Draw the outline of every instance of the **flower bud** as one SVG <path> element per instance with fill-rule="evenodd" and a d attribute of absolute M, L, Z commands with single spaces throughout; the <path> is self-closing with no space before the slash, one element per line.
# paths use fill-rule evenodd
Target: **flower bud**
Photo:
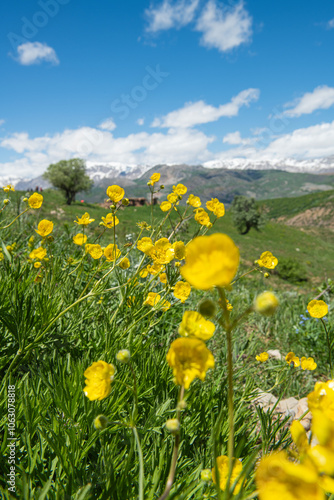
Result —
<path fill-rule="evenodd" d="M 269 277 L 269 273 L 267 271 L 265 274 L 264 272 L 264 277 L 267 278 Z"/>
<path fill-rule="evenodd" d="M 173 434 L 178 434 L 180 429 L 180 423 L 178 419 L 170 419 L 166 421 L 166 426 L 167 430 Z"/>
<path fill-rule="evenodd" d="M 8 205 L 10 202 L 10 200 L 8 199 L 4 199 L 3 201 L 4 205 Z"/>
<path fill-rule="evenodd" d="M 130 354 L 129 350 L 125 349 L 121 350 L 116 354 L 116 360 L 120 362 L 126 364 L 130 361 Z"/>
<path fill-rule="evenodd" d="M 4 187 L 3 190 L 6 194 L 7 193 L 10 191 L 10 188 L 8 187 Z"/>
<path fill-rule="evenodd" d="M 200 314 L 206 317 L 210 318 L 216 315 L 216 306 L 214 302 L 210 299 L 205 299 L 201 301 L 198 308 Z"/>
<path fill-rule="evenodd" d="M 94 419 L 94 425 L 95 429 L 100 430 L 104 430 L 107 426 L 109 422 L 107 418 L 103 415 L 100 415 Z"/>
<path fill-rule="evenodd" d="M 26 203 L 28 200 L 27 196 L 26 198 L 25 196 L 22 201 Z"/>
<path fill-rule="evenodd" d="M 163 189 L 166 187 L 164 185 L 160 185 L 160 189 L 164 190 Z"/>
<path fill-rule="evenodd" d="M 185 400 L 183 398 L 182 400 L 178 402 L 177 407 L 177 409 L 181 411 L 186 409 L 187 408 L 187 404 Z"/>
<path fill-rule="evenodd" d="M 274 314 L 279 304 L 278 298 L 276 297 L 274 293 L 270 292 L 263 292 L 255 298 L 254 306 L 254 310 L 257 312 L 266 316 L 270 316 Z"/>
<path fill-rule="evenodd" d="M 123 206 L 128 206 L 129 204 L 129 199 L 127 198 L 123 198 L 121 203 L 122 203 Z"/>
<path fill-rule="evenodd" d="M 203 469 L 201 472 L 201 480 L 207 482 L 213 481 L 212 480 L 212 473 L 210 469 Z"/>

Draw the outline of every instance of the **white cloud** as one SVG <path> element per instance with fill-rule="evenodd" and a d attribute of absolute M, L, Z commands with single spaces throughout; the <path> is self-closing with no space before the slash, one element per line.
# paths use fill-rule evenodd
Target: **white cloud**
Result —
<path fill-rule="evenodd" d="M 140 126 L 143 126 L 144 124 L 145 119 L 144 118 L 140 118 L 137 120 L 137 124 Z"/>
<path fill-rule="evenodd" d="M 195 126 L 195 125 L 207 123 L 215 121 L 224 116 L 227 117 L 236 116 L 242 106 L 248 106 L 252 102 L 258 100 L 259 96 L 259 90 L 250 88 L 240 92 L 237 96 L 233 97 L 230 102 L 216 107 L 206 104 L 203 100 L 192 103 L 187 103 L 184 107 L 169 113 L 160 119 L 156 117 L 151 126 L 154 127 L 165 127 L 186 128 Z"/>
<path fill-rule="evenodd" d="M 222 52 L 228 51 L 242 44 L 250 41 L 252 33 L 252 19 L 249 14 L 245 9 L 242 1 L 233 7 L 221 6 L 214 0 L 210 0 L 201 13 L 197 21 L 196 30 L 202 32 L 201 44 L 206 47 L 211 48 L 216 48 Z"/>
<path fill-rule="evenodd" d="M 305 93 L 302 97 L 298 99 L 293 103 L 284 105 L 287 107 L 293 105 L 292 109 L 287 109 L 283 114 L 287 116 L 298 117 L 304 114 L 310 114 L 317 110 L 322 109 L 327 109 L 334 105 L 334 87 L 323 86 L 319 86 L 315 88 L 313 92 Z"/>
<path fill-rule="evenodd" d="M 159 6 L 155 8 L 152 6 L 148 9 L 146 9 L 145 14 L 149 24 L 145 31 L 154 33 L 159 31 L 166 30 L 173 28 L 180 28 L 188 24 L 193 20 L 195 12 L 199 3 L 199 0 L 178 0 L 173 3 L 169 0 L 164 0 Z"/>
<path fill-rule="evenodd" d="M 16 60 L 23 65 L 29 65 L 38 64 L 44 61 L 49 62 L 56 65 L 60 63 L 59 62 L 55 50 L 44 43 L 36 42 L 27 42 L 22 44 L 17 47 L 17 56 Z"/>
<path fill-rule="evenodd" d="M 48 165 L 64 159 L 79 157 L 91 162 L 120 162 L 128 164 L 146 164 L 153 165 L 161 163 L 174 163 L 207 161 L 212 155 L 206 148 L 214 139 L 197 130 L 189 129 L 182 130 L 170 129 L 165 133 L 155 133 L 151 134 L 144 132 L 129 135 L 125 137 L 114 138 L 111 132 L 88 127 L 84 127 L 74 130 L 69 130 L 50 136 L 32 138 L 26 133 L 16 133 L 8 136 L 0 142 L 0 147 L 14 151 L 22 157 L 14 161 L 0 164 L 1 175 L 10 175 L 15 168 L 15 174 L 19 176 L 36 176 L 44 172 Z"/>
<path fill-rule="evenodd" d="M 327 25 L 328 29 L 333 29 L 334 27 L 334 18 L 332 19 L 329 21 L 328 21 Z"/>
<path fill-rule="evenodd" d="M 113 130 L 116 128 L 116 125 L 112 118 L 107 118 L 109 119 L 104 120 L 98 127 L 104 130 L 112 131 Z"/>
<path fill-rule="evenodd" d="M 5 120 L 4 119 L 0 119 L 0 126 L 4 124 L 5 122 Z"/>
<path fill-rule="evenodd" d="M 223 143 L 233 145 L 248 145 L 253 143 L 257 140 L 256 139 L 246 138 L 242 138 L 240 133 L 241 132 L 237 131 L 236 132 L 230 133 L 224 136 L 223 141 Z"/>

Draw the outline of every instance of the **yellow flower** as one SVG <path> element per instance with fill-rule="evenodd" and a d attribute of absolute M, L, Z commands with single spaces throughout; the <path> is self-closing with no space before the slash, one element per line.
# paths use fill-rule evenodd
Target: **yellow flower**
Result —
<path fill-rule="evenodd" d="M 154 245 L 151 249 L 148 254 L 156 263 L 161 264 L 166 264 L 173 260 L 174 256 L 174 251 L 171 244 L 167 238 L 162 238 L 157 240 Z"/>
<path fill-rule="evenodd" d="M 10 191 L 16 192 L 15 191 L 15 189 L 13 185 L 11 184 L 9 184 L 3 188 L 4 192 L 7 193 Z"/>
<path fill-rule="evenodd" d="M 29 258 L 33 260 L 36 259 L 41 260 L 45 259 L 44 258 L 47 254 L 47 250 L 44 248 L 40 246 L 32 251 L 29 255 Z"/>
<path fill-rule="evenodd" d="M 302 357 L 300 361 L 301 361 L 301 368 L 304 370 L 315 370 L 317 366 L 317 365 L 312 357 L 306 358 L 307 357 Z"/>
<path fill-rule="evenodd" d="M 160 301 L 161 297 L 158 293 L 153 292 L 149 292 L 147 297 L 144 302 L 144 305 L 147 305 L 152 307 L 156 306 L 159 301 Z"/>
<path fill-rule="evenodd" d="M 34 243 L 35 236 L 34 235 L 30 237 L 28 241 L 28 245 L 29 247 L 33 247 Z"/>
<path fill-rule="evenodd" d="M 150 230 L 151 228 L 151 226 L 145 221 L 143 221 L 135 224 L 141 229 Z"/>
<path fill-rule="evenodd" d="M 153 247 L 154 246 L 152 241 L 151 238 L 147 237 L 144 237 L 138 241 L 137 246 L 138 249 L 147 255 L 149 255 L 150 252 Z"/>
<path fill-rule="evenodd" d="M 315 387 L 313 392 L 308 395 L 308 407 L 312 413 L 317 410 L 321 411 L 325 415 L 334 422 L 334 380 L 330 380 L 326 382 L 316 382 Z"/>
<path fill-rule="evenodd" d="M 110 244 L 104 249 L 104 256 L 105 256 L 107 261 L 111 262 L 118 258 L 119 257 L 121 252 L 120 251 L 117 246 L 118 245 Z"/>
<path fill-rule="evenodd" d="M 176 259 L 181 260 L 185 258 L 186 249 L 184 244 L 182 241 L 178 241 L 173 243 L 172 247 L 174 251 L 174 255 Z"/>
<path fill-rule="evenodd" d="M 73 237 L 73 241 L 75 244 L 80 246 L 86 243 L 87 239 L 87 236 L 82 233 L 78 233 Z"/>
<path fill-rule="evenodd" d="M 15 250 L 16 246 L 16 242 L 15 242 L 11 245 L 7 245 L 6 248 L 9 253 L 11 253 Z"/>
<path fill-rule="evenodd" d="M 312 434 L 316 437 L 318 444 L 308 448 L 307 453 L 308 456 L 312 461 L 320 474 L 327 474 L 331 476 L 334 475 L 334 422 L 325 415 L 325 414 L 318 410 L 312 412 Z"/>
<path fill-rule="evenodd" d="M 102 217 L 102 221 L 104 221 L 100 224 L 108 228 L 111 228 L 119 224 L 119 219 L 111 213 L 109 213 L 105 216 L 107 217 Z"/>
<path fill-rule="evenodd" d="M 92 258 L 96 260 L 97 259 L 98 259 L 102 256 L 103 252 L 101 246 L 98 244 L 87 244 L 86 243 L 85 248 L 86 253 L 89 253 Z"/>
<path fill-rule="evenodd" d="M 142 278 L 146 278 L 149 273 L 147 267 L 143 268 L 139 273 L 140 277 Z"/>
<path fill-rule="evenodd" d="M 129 268 L 130 266 L 130 262 L 128 258 L 126 257 L 125 257 L 120 261 L 119 266 L 120 268 L 124 270 Z"/>
<path fill-rule="evenodd" d="M 167 197 L 168 202 L 171 204 L 172 204 L 176 203 L 179 199 L 178 195 L 175 193 L 170 193 Z"/>
<path fill-rule="evenodd" d="M 173 292 L 173 294 L 175 298 L 180 299 L 181 303 L 184 303 L 185 301 L 189 296 L 191 291 L 191 287 L 189 283 L 180 281 L 176 283 Z"/>
<path fill-rule="evenodd" d="M 0 261 L 4 260 L 4 255 L 2 251 L 0 249 Z"/>
<path fill-rule="evenodd" d="M 154 173 L 150 178 L 152 185 L 153 185 L 159 181 L 161 176 L 160 173 Z"/>
<path fill-rule="evenodd" d="M 321 318 L 327 315 L 328 311 L 328 307 L 326 303 L 324 301 L 320 300 L 313 300 L 308 303 L 307 308 L 308 311 L 311 317 L 316 318 Z"/>
<path fill-rule="evenodd" d="M 36 209 L 40 208 L 43 202 L 43 197 L 42 195 L 38 193 L 35 193 L 31 195 L 28 200 L 28 203 L 31 208 Z"/>
<path fill-rule="evenodd" d="M 215 286 L 226 286 L 231 282 L 236 273 L 239 263 L 239 250 L 230 237 L 224 234 L 217 233 L 209 236 L 200 236 L 191 241 L 187 246 L 186 259 L 186 263 L 180 270 L 184 279 L 197 289 L 207 290 Z"/>
<path fill-rule="evenodd" d="M 267 251 L 262 253 L 259 260 L 257 260 L 257 264 L 261 267 L 264 267 L 268 269 L 274 269 L 278 263 L 278 259 L 275 257 L 273 255 L 270 251 Z"/>
<path fill-rule="evenodd" d="M 257 312 L 266 316 L 270 316 L 274 314 L 276 310 L 279 305 L 279 301 L 274 293 L 267 291 L 269 292 L 264 292 L 258 295 L 255 299 L 254 306 L 254 310 Z"/>
<path fill-rule="evenodd" d="M 325 500 L 324 494 L 318 483 L 318 475 L 314 469 L 305 465 L 292 463 L 286 457 L 284 451 L 266 456 L 262 458 L 255 474 L 257 488 L 259 492 L 259 500 Z"/>
<path fill-rule="evenodd" d="M 41 236 L 44 237 L 50 234 L 53 230 L 53 224 L 51 221 L 44 219 L 40 221 L 38 225 L 38 229 L 34 231 Z"/>
<path fill-rule="evenodd" d="M 195 311 L 186 311 L 183 315 L 182 321 L 179 327 L 178 331 L 181 336 L 186 337 L 194 337 L 204 341 L 209 340 L 213 336 L 215 329 L 215 325 L 211 321 L 207 320 L 199 313 Z"/>
<path fill-rule="evenodd" d="M 176 383 L 188 389 L 192 381 L 196 378 L 203 380 L 205 379 L 206 373 L 209 368 L 214 368 L 214 358 L 211 352 L 207 348 L 204 342 L 198 339 L 190 338 L 177 338 L 171 345 L 167 355 L 167 361 L 171 368 L 172 368 Z"/>
<path fill-rule="evenodd" d="M 161 283 L 166 284 L 167 282 L 167 277 L 166 273 L 162 273 L 161 275 L 160 273 L 159 279 Z"/>
<path fill-rule="evenodd" d="M 38 261 L 34 263 L 34 268 L 39 269 L 42 265 L 42 263 Z"/>
<path fill-rule="evenodd" d="M 187 187 L 185 185 L 181 184 L 177 184 L 176 186 L 173 186 L 173 192 L 180 196 L 185 195 L 187 191 Z"/>
<path fill-rule="evenodd" d="M 298 420 L 294 420 L 290 426 L 290 430 L 291 436 L 302 458 L 308 450 L 309 446 L 307 437 L 306 432 L 302 424 Z"/>
<path fill-rule="evenodd" d="M 154 262 L 152 265 L 148 265 L 146 269 L 148 270 L 146 271 L 152 275 L 154 275 L 158 274 L 164 270 L 164 266 L 163 265 L 158 263 L 159 262 Z"/>
<path fill-rule="evenodd" d="M 224 455 L 217 457 L 217 465 L 219 472 L 219 485 L 221 490 L 225 490 L 228 478 L 229 469 L 228 464 L 228 457 Z M 242 470 L 242 464 L 239 459 L 235 459 L 235 461 L 233 465 L 232 472 L 230 480 L 231 487 L 239 476 Z M 238 493 L 242 484 L 242 480 L 239 480 L 234 489 L 234 493 Z M 212 480 L 216 485 L 216 477 L 215 466 L 212 470 Z"/>
<path fill-rule="evenodd" d="M 226 301 L 226 306 L 228 311 L 232 311 L 233 310 L 233 306 L 232 305 L 228 300 L 227 298 Z"/>
<path fill-rule="evenodd" d="M 102 400 L 110 394 L 111 390 L 111 382 L 112 382 L 115 370 L 114 366 L 103 361 L 99 360 L 98 362 L 94 362 L 90 367 L 86 369 L 84 373 L 86 386 L 83 390 L 85 394 L 91 401 L 96 400 Z"/>
<path fill-rule="evenodd" d="M 79 225 L 87 225 L 94 221 L 95 221 L 95 219 L 91 219 L 88 212 L 85 212 L 80 219 L 77 215 L 77 221 L 73 221 Z"/>
<path fill-rule="evenodd" d="M 294 352 L 290 352 L 286 355 L 285 359 L 288 364 L 289 364 L 293 363 L 294 367 L 296 367 L 300 366 L 300 361 L 298 357 L 296 356 Z"/>
<path fill-rule="evenodd" d="M 164 212 L 166 212 L 171 209 L 172 206 L 170 202 L 166 201 L 163 201 L 160 205 L 160 209 Z"/>
<path fill-rule="evenodd" d="M 195 208 L 197 208 L 201 206 L 201 201 L 199 197 L 192 194 L 190 194 L 187 201 L 187 204 Z"/>
<path fill-rule="evenodd" d="M 108 187 L 106 193 L 109 198 L 115 203 L 119 202 L 123 198 L 125 193 L 124 189 L 117 185 L 113 185 Z"/>
<path fill-rule="evenodd" d="M 262 363 L 268 360 L 269 356 L 270 355 L 266 352 L 262 352 L 261 354 L 257 355 L 256 356 L 256 360 Z"/>
<path fill-rule="evenodd" d="M 199 223 L 200 225 L 208 227 L 210 226 L 210 224 L 212 225 L 210 221 L 210 217 L 209 217 L 208 213 L 203 210 L 196 213 L 194 217 L 195 221 Z"/>
<path fill-rule="evenodd" d="M 165 300 L 164 300 L 161 305 L 162 310 L 165 312 L 170 309 L 171 305 L 171 303 L 169 301 Z"/>
<path fill-rule="evenodd" d="M 221 202 L 216 198 L 215 198 L 213 199 L 212 199 L 206 203 L 206 208 L 214 213 L 214 216 L 215 214 L 217 218 L 220 218 L 224 216 L 225 214 L 225 207 L 223 203 Z"/>

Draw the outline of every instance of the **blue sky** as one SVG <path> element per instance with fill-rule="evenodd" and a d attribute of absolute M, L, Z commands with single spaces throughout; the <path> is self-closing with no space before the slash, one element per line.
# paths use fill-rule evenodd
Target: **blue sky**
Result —
<path fill-rule="evenodd" d="M 126 164 L 191 163 L 210 163 L 236 159 L 279 161 L 283 158 L 306 160 L 334 155 L 334 3 L 329 0 L 316 1 L 258 0 L 221 2 L 217 0 L 92 1 L 84 0 L 2 0 L 0 8 L 1 44 L 0 175 L 36 176 L 43 172 L 50 163 L 79 156 L 90 162 L 118 162 Z"/>

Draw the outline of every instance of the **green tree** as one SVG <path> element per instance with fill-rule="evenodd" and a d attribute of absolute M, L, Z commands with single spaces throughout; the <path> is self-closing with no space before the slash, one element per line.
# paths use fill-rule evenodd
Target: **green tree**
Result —
<path fill-rule="evenodd" d="M 259 231 L 265 222 L 265 217 L 260 212 L 257 206 L 254 198 L 248 198 L 244 196 L 235 196 L 232 203 L 231 207 L 233 218 L 233 222 L 237 229 L 240 234 L 246 234 L 253 228 Z"/>
<path fill-rule="evenodd" d="M 93 182 L 86 173 L 86 168 L 85 161 L 79 158 L 75 158 L 70 160 L 62 160 L 55 164 L 50 164 L 43 176 L 47 180 L 55 187 L 60 189 L 65 196 L 67 205 L 70 205 L 75 199 L 75 195 L 80 191 L 87 191 L 92 187 Z"/>

